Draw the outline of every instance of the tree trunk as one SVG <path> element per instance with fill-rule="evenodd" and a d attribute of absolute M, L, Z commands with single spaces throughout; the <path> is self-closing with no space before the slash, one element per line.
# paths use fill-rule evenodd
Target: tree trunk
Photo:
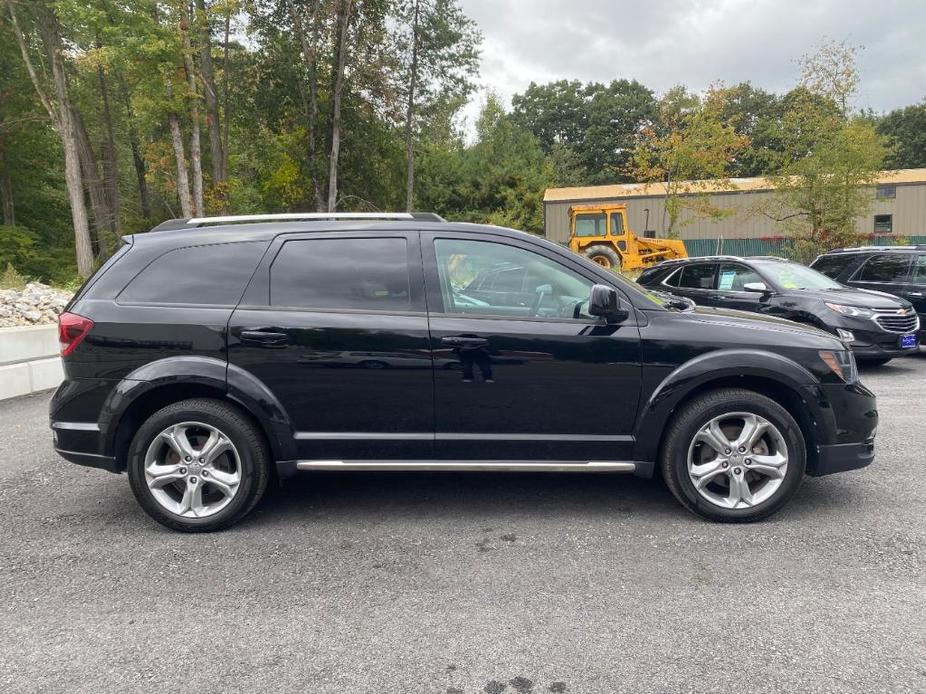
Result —
<path fill-rule="evenodd" d="M 226 10 L 223 51 L 223 110 L 224 114 L 223 129 L 223 170 L 227 180 L 229 161 L 229 122 L 230 118 L 229 101 L 229 46 L 231 11 L 231 6 L 229 5 Z M 227 194 L 225 203 L 227 204 Z"/>
<path fill-rule="evenodd" d="M 341 99 L 344 83 L 344 74 L 347 57 L 348 44 L 347 38 L 352 0 L 340 0 L 338 7 L 335 48 L 335 60 L 332 81 L 332 91 L 330 115 L 330 145 L 328 175 L 328 186 L 327 211 L 334 212 L 337 208 L 338 176 L 338 166 L 340 142 Z"/>
<path fill-rule="evenodd" d="M 151 211 L 146 178 L 146 164 L 142 154 L 138 136 L 134 121 L 135 116 L 131 105 L 131 101 L 127 86 L 124 80 L 120 75 L 119 80 L 120 92 L 125 106 L 129 140 L 137 182 L 139 194 L 139 199 L 142 216 L 146 219 L 150 219 Z"/>
<path fill-rule="evenodd" d="M 118 183 L 118 174 L 115 143 L 108 91 L 108 83 L 104 70 L 99 66 L 98 71 L 98 79 L 100 88 L 105 135 L 103 142 L 103 174 L 107 205 L 109 213 L 109 226 L 114 234 L 121 235 L 120 204 L 120 199 Z"/>
<path fill-rule="evenodd" d="M 193 217 L 192 204 L 184 150 L 183 139 L 178 115 L 172 111 L 169 115 L 169 122 L 172 146 L 174 151 L 177 169 L 177 190 L 181 208 L 181 213 L 184 218 Z"/>
<path fill-rule="evenodd" d="M 184 9 L 181 9 L 181 18 L 180 29 L 183 40 L 183 56 L 191 103 L 191 141 L 190 145 L 194 214 L 198 216 L 204 216 L 203 182 L 200 137 L 200 122 L 195 67 L 193 61 L 189 17 Z"/>
<path fill-rule="evenodd" d="M 307 108 L 307 152 L 308 166 L 317 211 L 325 211 L 325 206 L 318 178 L 316 156 L 318 100 L 317 56 L 319 22 L 319 4 L 318 0 L 312 3 L 309 19 L 311 30 L 311 36 L 307 35 L 301 16 L 293 1 L 289 0 L 289 7 L 293 22 L 294 28 L 299 37 L 308 75 L 309 89 Z"/>
<path fill-rule="evenodd" d="M 2 224 L 9 226 L 15 226 L 15 215 L 14 204 L 12 194 L 12 186 L 11 179 L 5 168 L 6 155 L 2 147 L 0 147 L 0 207 L 2 207 Z"/>
<path fill-rule="evenodd" d="M 72 105 L 71 110 L 71 116 L 74 126 L 78 154 L 85 190 L 90 199 L 93 221 L 93 236 L 96 240 L 96 252 L 100 251 L 106 247 L 105 234 L 111 231 L 109 223 L 109 213 L 103 181 L 100 175 L 98 160 L 94 151 L 81 114 Z"/>
<path fill-rule="evenodd" d="M 406 191 L 406 202 L 405 209 L 410 212 L 413 206 L 414 188 L 414 167 L 415 163 L 414 150 L 414 121 L 415 91 L 417 86 L 418 70 L 418 41 L 419 13 L 420 5 L 419 0 L 415 0 L 412 30 L 412 57 L 410 71 L 409 90 L 406 117 L 406 150 L 407 168 Z"/>
<path fill-rule="evenodd" d="M 51 100 L 43 88 L 29 54 L 25 36 L 20 29 L 13 1 L 7 0 L 7 6 L 11 19 L 12 28 L 17 40 L 26 68 L 40 101 L 48 113 L 53 126 L 62 141 L 65 158 L 65 177 L 75 237 L 75 254 L 79 274 L 83 277 L 88 277 L 92 271 L 93 257 L 75 134 L 71 115 L 66 74 L 61 54 L 56 17 L 47 10 L 41 12 L 38 19 L 38 27 L 52 70 L 56 101 Z"/>
<path fill-rule="evenodd" d="M 224 158 L 217 96 L 213 68 L 211 49 L 211 34 L 205 0 L 195 0 L 199 12 L 200 62 L 201 74 L 204 90 L 210 146 L 212 177 L 212 183 L 220 209 L 226 211 Z"/>

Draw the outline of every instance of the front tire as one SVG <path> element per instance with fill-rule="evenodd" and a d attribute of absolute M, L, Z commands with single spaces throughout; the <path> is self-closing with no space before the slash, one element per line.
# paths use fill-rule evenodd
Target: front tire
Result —
<path fill-rule="evenodd" d="M 590 246 L 583 250 L 582 254 L 597 264 L 614 271 L 620 271 L 621 267 L 621 259 L 618 253 L 612 247 L 601 244 Z"/>
<path fill-rule="evenodd" d="M 247 514 L 260 499 L 267 486 L 270 469 L 269 454 L 261 432 L 249 418 L 236 408 L 219 400 L 198 398 L 171 404 L 154 413 L 138 430 L 129 448 L 127 470 L 132 490 L 141 507 L 154 519 L 167 527 L 183 532 L 205 532 L 229 527 Z"/>
<path fill-rule="evenodd" d="M 725 522 L 751 522 L 767 517 L 782 508 L 796 492 L 803 478 L 806 465 L 806 446 L 802 432 L 793 417 L 775 401 L 752 391 L 731 388 L 708 392 L 685 405 L 669 425 L 661 461 L 663 477 L 674 496 L 689 510 L 707 519 Z"/>

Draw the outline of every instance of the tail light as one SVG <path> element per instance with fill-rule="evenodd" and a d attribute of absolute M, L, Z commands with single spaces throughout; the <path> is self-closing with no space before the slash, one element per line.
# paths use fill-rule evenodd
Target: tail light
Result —
<path fill-rule="evenodd" d="M 71 354 L 94 326 L 93 321 L 88 318 L 72 313 L 66 312 L 58 315 L 58 331 L 61 357 L 65 357 Z"/>

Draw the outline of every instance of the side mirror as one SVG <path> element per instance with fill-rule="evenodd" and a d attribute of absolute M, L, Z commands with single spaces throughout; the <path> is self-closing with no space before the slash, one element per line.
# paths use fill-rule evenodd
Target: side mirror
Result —
<path fill-rule="evenodd" d="M 744 291 L 748 292 L 761 293 L 763 294 L 770 293 L 770 291 L 767 286 L 764 282 L 751 282 L 743 284 Z"/>
<path fill-rule="evenodd" d="M 617 292 L 614 288 L 601 284 L 597 284 L 592 287 L 589 300 L 588 309 L 590 315 L 604 318 L 610 323 L 618 322 L 626 319 L 629 315 L 629 311 L 623 307 Z"/>

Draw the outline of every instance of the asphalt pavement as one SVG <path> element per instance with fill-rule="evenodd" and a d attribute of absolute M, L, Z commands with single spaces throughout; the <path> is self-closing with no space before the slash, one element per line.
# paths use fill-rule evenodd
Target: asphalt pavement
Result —
<path fill-rule="evenodd" d="M 764 523 L 740 526 L 710 524 L 685 512 L 660 483 L 625 476 L 477 473 L 322 473 L 303 476 L 272 492 L 242 524 L 220 534 L 174 534 L 149 519 L 136 504 L 125 477 L 73 465 L 55 457 L 47 424 L 47 394 L 0 402 L 0 692 L 307 692 L 476 694 L 578 692 L 926 692 L 926 349 L 917 355 L 862 372 L 862 381 L 877 393 L 881 415 L 875 464 L 868 469 L 806 481 L 788 508 Z"/>

